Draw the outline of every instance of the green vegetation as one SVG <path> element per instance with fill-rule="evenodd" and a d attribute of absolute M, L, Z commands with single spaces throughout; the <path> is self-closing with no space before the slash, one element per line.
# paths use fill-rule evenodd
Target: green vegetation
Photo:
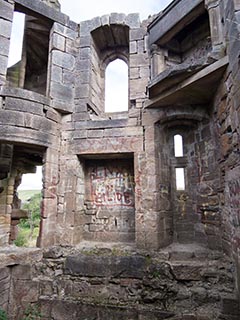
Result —
<path fill-rule="evenodd" d="M 37 305 L 31 305 L 31 304 L 27 306 L 24 312 L 24 314 L 22 320 L 40 320 L 42 317 L 39 306 Z M 0 320 L 8 320 L 7 313 L 3 310 L 0 307 Z"/>
<path fill-rule="evenodd" d="M 21 247 L 29 247 L 36 246 L 36 239 L 38 235 L 39 232 L 40 214 L 41 192 L 37 192 L 37 194 L 35 189 L 35 194 L 30 197 L 29 201 L 25 201 L 22 206 L 22 209 L 26 210 L 28 213 L 28 218 L 26 219 L 21 219 L 19 226 L 18 224 L 19 230 L 18 235 L 16 240 L 14 242 L 15 245 Z M 24 196 L 30 195 L 32 191 L 24 192 Z"/>
<path fill-rule="evenodd" d="M 0 320 L 7 320 L 7 315 L 5 311 L 0 308 Z"/>
<path fill-rule="evenodd" d="M 20 200 L 21 198 L 22 202 L 23 203 L 24 203 L 34 196 L 34 195 L 39 194 L 42 192 L 39 190 L 18 190 L 18 196 Z"/>
<path fill-rule="evenodd" d="M 39 306 L 35 305 L 29 305 L 26 309 L 24 313 L 24 316 L 22 320 L 38 320 L 42 318 L 42 317 Z"/>

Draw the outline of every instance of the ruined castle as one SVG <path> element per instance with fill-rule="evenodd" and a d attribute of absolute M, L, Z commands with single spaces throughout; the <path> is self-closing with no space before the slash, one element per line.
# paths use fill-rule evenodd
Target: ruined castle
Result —
<path fill-rule="evenodd" d="M 240 320 L 239 294 L 240 290 L 240 0 L 175 0 L 163 11 L 141 22 L 138 14 L 112 14 L 77 23 L 61 12 L 58 1 L 22 0 L 0 0 L 0 308 L 6 310 L 10 319 L 21 319 L 26 306 L 38 307 L 43 319 L 153 320 L 158 319 L 209 320 L 215 319 Z M 40 231 L 36 249 L 18 249 L 11 245 L 22 213 L 17 192 L 23 174 L 33 172 L 39 164 L 43 166 L 43 181 Z M 128 110 L 123 112 L 105 112 L 105 79 L 107 66 L 116 59 L 122 59 L 128 66 Z M 21 61 L 7 68 L 14 11 L 25 13 L 25 28 Z M 176 153 L 176 138 L 181 140 L 181 151 Z"/>

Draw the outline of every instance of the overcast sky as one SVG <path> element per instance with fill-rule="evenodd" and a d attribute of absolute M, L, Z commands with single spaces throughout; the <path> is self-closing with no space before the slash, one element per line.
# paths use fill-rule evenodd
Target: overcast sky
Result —
<path fill-rule="evenodd" d="M 61 11 L 66 14 L 70 16 L 73 21 L 78 22 L 91 19 L 94 17 L 115 12 L 128 14 L 129 13 L 139 13 L 141 20 L 145 19 L 150 15 L 160 12 L 164 8 L 172 1 L 170 0 L 118 0 L 120 1 L 112 0 L 90 0 L 86 1 L 68 0 L 58 0 L 61 4 Z"/>
<path fill-rule="evenodd" d="M 89 0 L 85 1 L 71 0 L 60 0 L 62 12 L 70 16 L 70 19 L 78 23 L 82 21 L 91 19 L 97 16 L 100 16 L 114 12 L 129 14 L 130 13 L 139 13 L 141 20 L 147 19 L 149 15 L 152 15 L 161 11 L 172 1 L 170 0 L 122 0 L 118 1 L 114 0 Z M 20 48 L 22 40 L 22 35 L 24 16 L 19 15 L 15 18 L 16 22 L 13 32 L 14 37 L 11 46 L 11 51 L 12 53 L 9 60 L 9 65 L 14 64 L 20 60 L 21 56 L 21 52 Z M 42 189 L 42 183 L 41 168 L 39 167 L 36 175 L 29 174 L 23 176 L 22 183 L 19 189 L 27 190 L 36 189 Z M 108 72 L 113 73 L 113 78 L 117 78 L 118 84 L 119 86 L 122 82 L 122 88 L 118 87 L 118 91 L 126 91 L 128 85 L 122 80 L 126 75 L 127 69 L 122 66 L 119 68 L 115 63 L 116 69 L 114 70 L 114 65 L 111 67 L 113 70 Z M 112 95 L 107 97 L 109 106 L 113 100 L 115 94 L 113 92 Z M 120 107 L 124 109 L 124 105 L 122 102 Z M 126 98 L 124 103 L 127 103 Z"/>

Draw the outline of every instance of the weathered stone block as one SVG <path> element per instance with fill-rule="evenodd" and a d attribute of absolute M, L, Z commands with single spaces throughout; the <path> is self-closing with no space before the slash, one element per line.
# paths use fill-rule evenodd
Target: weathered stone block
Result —
<path fill-rule="evenodd" d="M 6 20 L 0 19 L 0 36 L 2 36 L 6 38 L 10 39 L 11 35 L 11 30 L 12 24 L 11 22 Z"/>
<path fill-rule="evenodd" d="M 145 35 L 146 35 L 146 30 L 142 28 L 137 28 L 139 29 L 134 29 L 130 30 L 130 41 L 143 40 Z"/>
<path fill-rule="evenodd" d="M 8 58 L 6 56 L 0 55 L 0 74 L 5 75 L 7 70 L 7 68 Z"/>
<path fill-rule="evenodd" d="M 110 15 L 108 14 L 101 16 L 101 22 L 102 26 L 109 25 L 110 23 Z"/>
<path fill-rule="evenodd" d="M 77 35 L 77 32 L 74 30 L 63 25 L 58 23 L 54 23 L 52 31 L 57 33 L 67 38 L 74 39 L 72 40 L 76 39 Z"/>
<path fill-rule="evenodd" d="M 88 36 L 82 36 L 82 37 L 77 39 L 77 45 L 79 48 L 90 47 L 91 45 L 91 39 L 90 35 L 86 35 Z"/>
<path fill-rule="evenodd" d="M 73 139 L 83 139 L 87 138 L 87 131 L 85 130 L 75 130 L 73 134 Z"/>
<path fill-rule="evenodd" d="M 62 51 L 66 50 L 65 49 L 65 45 L 66 41 L 65 37 L 62 36 L 58 34 L 54 33 L 52 37 L 51 49 L 56 49 Z"/>
<path fill-rule="evenodd" d="M 103 136 L 103 132 L 105 131 L 101 130 L 88 130 L 87 133 L 87 137 L 90 138 L 102 138 Z"/>
<path fill-rule="evenodd" d="M 125 24 L 126 15 L 121 13 L 111 13 L 110 18 L 110 24 Z"/>
<path fill-rule="evenodd" d="M 201 274 L 203 267 L 203 265 L 201 264 L 195 265 L 194 263 L 190 265 L 189 263 L 188 265 L 181 263 L 177 264 L 173 264 L 172 267 L 172 271 L 174 275 L 174 277 L 178 280 L 187 281 L 191 280 L 196 281 L 201 280 L 202 277 Z"/>
<path fill-rule="evenodd" d="M 68 88 L 70 87 L 59 83 L 52 82 L 50 86 L 50 96 L 54 99 L 63 101 L 63 102 L 63 109 L 66 102 L 71 103 L 73 100 L 74 96 L 74 92 L 73 88 Z M 60 103 L 56 102 L 53 104 L 54 108 L 61 110 L 62 108 L 61 106 L 58 107 L 59 104 Z M 65 109 L 68 109 L 67 105 L 66 107 L 65 105 Z M 61 104 L 61 101 L 60 102 Z"/>
<path fill-rule="evenodd" d="M 135 67 L 137 68 L 143 66 L 148 66 L 148 59 L 147 55 L 143 53 L 138 53 L 140 54 L 134 54 L 130 55 L 130 63 L 131 67 Z"/>
<path fill-rule="evenodd" d="M 14 292 L 12 297 L 12 301 L 14 305 L 11 306 L 15 309 L 15 306 L 20 305 L 23 301 L 27 304 L 37 302 L 39 297 L 39 284 L 38 282 L 34 282 L 30 280 L 19 280 L 13 279 Z"/>
<path fill-rule="evenodd" d="M 73 69 L 75 65 L 75 59 L 71 54 L 55 50 L 53 50 L 52 55 L 52 60 L 53 64 L 57 65 L 61 67 L 69 70 L 73 70 Z"/>
<path fill-rule="evenodd" d="M 84 98 L 88 98 L 89 96 L 90 88 L 88 84 L 84 84 L 79 87 L 76 87 L 76 93 L 75 97 L 78 98 L 82 99 Z"/>
<path fill-rule="evenodd" d="M 126 26 L 127 24 L 130 28 L 134 29 L 135 28 L 139 28 L 140 26 L 140 18 L 138 13 L 131 13 L 133 14 L 128 14 L 126 17 Z"/>
<path fill-rule="evenodd" d="M 55 123 L 45 118 L 32 115 L 32 116 L 25 115 L 25 120 L 26 126 L 32 128 L 36 130 L 36 129 L 41 131 L 46 132 L 53 134 L 57 134 L 57 127 Z"/>
<path fill-rule="evenodd" d="M 139 79 L 140 77 L 140 68 L 130 68 L 130 80 L 135 79 Z"/>
<path fill-rule="evenodd" d="M 4 56 L 8 56 L 9 52 L 9 49 L 10 43 L 9 39 L 8 39 L 4 37 L 0 36 L 0 54 Z"/>
<path fill-rule="evenodd" d="M 20 265 L 12 268 L 12 275 L 14 279 L 21 280 L 30 280 L 31 278 L 31 266 L 29 265 Z"/>
<path fill-rule="evenodd" d="M 47 118 L 57 123 L 60 123 L 61 119 L 61 117 L 59 113 L 53 109 L 47 109 L 46 115 L 46 119 Z"/>
<path fill-rule="evenodd" d="M 132 54 L 136 54 L 137 52 L 137 41 L 130 41 L 129 49 L 129 53 Z"/>
<path fill-rule="evenodd" d="M 67 37 L 66 42 L 66 53 L 68 53 L 75 57 L 76 58 L 78 56 L 79 52 L 80 51 L 76 48 L 75 41 L 76 40 L 68 39 Z"/>
<path fill-rule="evenodd" d="M 48 105 L 50 104 L 50 99 L 47 97 L 32 91 L 27 90 L 20 88 L 7 87 L 3 87 L 1 90 L 1 94 L 4 96 L 9 97 L 20 99 L 20 98 L 27 101 L 31 101 L 35 103 L 38 103 Z"/>
<path fill-rule="evenodd" d="M 52 101 L 52 107 L 57 110 L 61 113 L 67 114 L 68 113 L 72 113 L 74 109 L 73 101 L 68 101 L 67 104 L 65 100 L 61 101 L 57 99 L 56 99 Z M 71 126 L 71 124 L 66 124 L 67 127 Z M 64 89 L 65 91 L 65 88 Z"/>
<path fill-rule="evenodd" d="M 0 282 L 2 280 L 10 277 L 10 270 L 7 268 L 1 268 L 0 271 Z"/>
<path fill-rule="evenodd" d="M 6 97 L 5 104 L 5 108 L 6 110 L 10 110 L 26 112 L 38 115 L 43 115 L 43 105 L 38 103 L 26 100 L 16 98 Z"/>
<path fill-rule="evenodd" d="M 91 60 L 89 59 L 85 60 L 77 60 L 76 65 L 76 70 L 79 71 L 89 71 L 91 67 Z"/>
<path fill-rule="evenodd" d="M 64 69 L 63 72 L 63 84 L 67 84 L 73 87 L 75 83 L 75 73 L 71 71 L 69 71 Z"/>
<path fill-rule="evenodd" d="M 223 296 L 221 301 L 222 307 L 222 313 L 226 315 L 231 315 L 240 316 L 240 303 L 238 299 L 238 297 L 228 294 L 230 295 L 225 295 Z"/>
<path fill-rule="evenodd" d="M 104 138 L 99 141 L 99 139 L 87 139 L 83 141 L 82 142 L 80 146 L 78 143 L 75 143 L 74 148 L 75 152 L 78 153 L 94 153 L 92 154 L 101 153 L 106 153 L 131 152 L 138 151 L 143 149 L 143 143 L 142 138 L 136 137 L 114 137 L 112 138 Z"/>
<path fill-rule="evenodd" d="M 91 59 L 91 49 L 88 47 L 83 47 L 85 48 L 81 48 L 79 54 L 80 59 L 82 60 L 87 59 L 85 60 L 90 59 Z"/>
<path fill-rule="evenodd" d="M 24 114 L 19 114 L 19 112 L 11 111 L 6 111 L 0 110 L 0 124 L 2 125 L 6 125 L 19 126 L 23 127 L 25 126 L 24 121 Z"/>
<path fill-rule="evenodd" d="M 10 21 L 12 21 L 13 17 L 13 13 L 14 9 L 13 4 L 9 3 L 6 1 L 1 0 L 0 3 L 0 17 Z"/>
<path fill-rule="evenodd" d="M 91 20 L 84 21 L 80 23 L 80 36 L 89 36 L 89 33 L 93 30 L 101 26 L 101 21 L 99 17 L 97 17 Z"/>
<path fill-rule="evenodd" d="M 147 263 L 146 259 L 140 256 L 130 256 L 126 257 L 122 256 L 118 257 L 112 256 L 95 256 L 79 254 L 75 256 L 69 256 L 66 260 L 64 271 L 65 274 L 84 276 L 97 277 L 111 277 L 132 278 L 142 278 L 146 270 Z"/>
<path fill-rule="evenodd" d="M 64 25 L 70 25 L 69 17 L 57 10 L 53 8 L 45 3 L 41 1 L 21 0 L 16 0 L 17 3 L 30 10 L 31 11 L 36 12 L 41 15 L 45 16 L 45 17 Z"/>
<path fill-rule="evenodd" d="M 240 9 L 240 1 L 238 0 L 234 0 L 233 3 L 234 1 L 234 6 L 236 11 L 239 11 Z"/>

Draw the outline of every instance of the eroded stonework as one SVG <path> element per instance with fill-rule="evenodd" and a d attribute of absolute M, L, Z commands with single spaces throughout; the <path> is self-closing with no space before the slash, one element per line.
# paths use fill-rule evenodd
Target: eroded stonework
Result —
<path fill-rule="evenodd" d="M 46 319 L 67 319 L 66 310 L 72 310 L 71 318 L 102 319 L 106 311 L 109 319 L 115 311 L 119 319 L 153 319 L 226 319 L 238 320 L 239 315 L 240 261 L 240 228 L 239 195 L 240 162 L 239 29 L 240 4 L 238 0 L 174 0 L 165 10 L 142 22 L 137 14 L 114 13 L 77 23 L 61 12 L 57 1 L 0 0 L 0 243 L 5 257 L 0 277 L 1 308 L 7 310 L 11 319 L 20 319 L 25 302 L 39 305 Z M 11 244 L 16 237 L 19 221 L 26 213 L 21 210 L 17 192 L 23 174 L 34 172 L 38 164 L 43 166 L 43 180 L 40 230 L 37 245 L 42 248 L 69 248 L 58 256 L 41 257 L 42 250 L 31 253 L 36 257 L 36 264 L 22 259 L 26 252 L 15 252 Z M 107 113 L 105 109 L 105 82 L 107 66 L 116 59 L 121 59 L 128 65 L 128 111 Z M 14 10 L 25 14 L 25 28 L 21 61 L 7 69 Z M 88 253 L 76 250 L 85 245 L 95 248 L 115 247 L 107 255 L 89 250 L 94 259 L 88 258 Z M 151 279 L 147 262 L 157 254 L 157 269 Z M 180 136 L 183 143 L 181 154 L 176 154 L 175 136 Z M 49 264 L 53 268 L 52 279 L 45 280 Z M 99 265 L 99 274 L 88 274 L 92 270 L 94 264 Z M 128 248 L 115 259 L 114 254 L 123 246 Z M 115 308 L 119 301 L 124 303 L 124 312 Z M 201 248 L 202 256 L 191 250 L 191 246 Z M 169 262 L 173 247 L 180 251 L 179 256 L 174 249 L 173 262 Z M 28 288 L 23 295 L 18 296 L 24 284 Z M 12 263 L 11 258 L 20 254 L 21 258 Z M 142 273 L 142 279 L 137 277 L 138 266 Z M 214 310 L 214 316 L 203 309 Z M 179 171 L 182 175 L 182 182 L 178 182 Z M 135 253 L 140 258 L 135 266 Z M 187 279 L 189 267 L 192 279 Z M 138 304 L 139 308 L 134 308 L 131 301 Z M 15 310 L 16 300 L 21 307 Z M 124 270 L 117 268 L 125 263 Z"/>

